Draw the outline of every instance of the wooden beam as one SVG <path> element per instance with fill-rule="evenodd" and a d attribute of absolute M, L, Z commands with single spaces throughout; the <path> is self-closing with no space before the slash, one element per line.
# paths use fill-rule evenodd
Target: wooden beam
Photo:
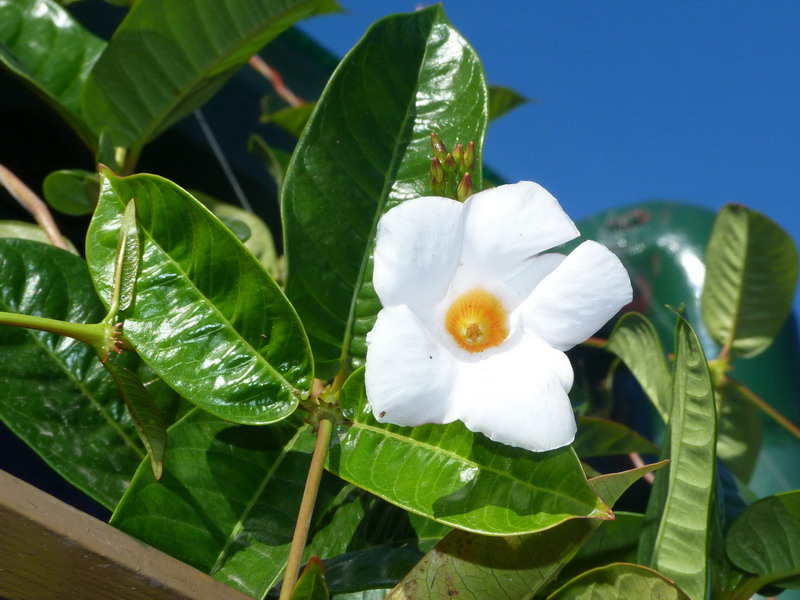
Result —
<path fill-rule="evenodd" d="M 0 470 L 0 596 L 6 600 L 251 600 L 252 598 L 92 517 Z"/>

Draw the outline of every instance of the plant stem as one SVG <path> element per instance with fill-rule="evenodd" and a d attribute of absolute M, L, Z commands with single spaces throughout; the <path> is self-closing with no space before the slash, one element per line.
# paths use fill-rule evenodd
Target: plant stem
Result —
<path fill-rule="evenodd" d="M 94 346 L 105 339 L 106 324 L 86 324 L 74 323 L 47 318 L 13 313 L 0 312 L 0 324 L 13 325 L 67 336 Z"/>
<path fill-rule="evenodd" d="M 798 439 L 800 439 L 800 428 L 771 406 L 746 386 L 739 382 L 728 378 L 726 383 L 735 387 L 742 395 L 759 408 Z"/>
<path fill-rule="evenodd" d="M 12 172 L 0 163 L 0 184 L 31 213 L 50 241 L 56 247 L 72 252 L 61 233 L 46 204 Z"/>
<path fill-rule="evenodd" d="M 121 350 L 136 351 L 125 338 L 117 338 L 116 327 L 105 321 L 92 324 L 75 323 L 42 317 L 14 313 L 0 312 L 0 325 L 9 325 L 27 328 L 66 336 L 88 344 L 94 348 L 103 361 L 109 350 L 116 348 Z"/>
<path fill-rule="evenodd" d="M 332 428 L 332 423 L 329 419 L 325 418 L 319 422 L 315 448 L 313 453 L 303 496 L 292 541 L 280 595 L 280 600 L 290 600 L 295 588 L 302 557 L 304 551 L 323 470 L 324 463 L 330 443 Z"/>

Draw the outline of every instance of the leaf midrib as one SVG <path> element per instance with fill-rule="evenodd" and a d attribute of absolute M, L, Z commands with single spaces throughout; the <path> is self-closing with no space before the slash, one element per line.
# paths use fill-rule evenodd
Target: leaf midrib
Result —
<path fill-rule="evenodd" d="M 235 337 L 248 348 L 258 357 L 259 363 L 263 363 L 270 372 L 278 379 L 281 386 L 285 389 L 292 395 L 296 392 L 300 391 L 292 384 L 279 372 L 270 363 L 249 341 L 245 339 L 229 320 L 217 307 L 196 285 L 194 281 L 182 267 L 154 238 L 150 228 L 141 227 L 147 233 L 147 240 L 151 242 L 169 261 L 177 269 L 184 280 L 190 283 L 192 288 L 201 299 L 205 302 L 206 306 L 210 306 L 213 311 L 228 328 L 235 333 Z M 122 206 L 123 212 L 125 207 L 121 200 L 117 200 Z"/>
<path fill-rule="evenodd" d="M 582 503 L 574 498 L 562 492 L 538 486 L 532 482 L 509 476 L 508 472 L 481 464 L 448 450 L 442 448 L 428 442 L 423 442 L 414 438 L 410 438 L 375 426 L 369 425 L 359 422 L 354 422 L 351 428 L 356 428 L 372 432 L 386 437 L 390 437 L 401 441 L 408 444 L 411 439 L 413 444 L 436 453 L 441 454 L 486 472 L 510 479 L 515 482 L 520 483 L 540 492 L 546 492 L 547 494 L 563 498 L 575 503 Z M 596 505 L 592 507 L 592 512 L 599 510 Z"/>
<path fill-rule="evenodd" d="M 293 437 L 285 444 L 281 452 L 265 475 L 257 490 L 253 494 L 249 502 L 243 511 L 237 522 L 231 529 L 230 534 L 223 547 L 220 551 L 217 559 L 210 571 L 212 575 L 220 569 L 227 552 L 234 540 L 237 534 L 242 528 L 245 520 L 253 509 L 264 490 L 273 477 L 276 471 L 281 465 L 289 452 L 293 450 L 299 437 L 308 430 L 308 426 L 305 425 L 300 427 Z"/>

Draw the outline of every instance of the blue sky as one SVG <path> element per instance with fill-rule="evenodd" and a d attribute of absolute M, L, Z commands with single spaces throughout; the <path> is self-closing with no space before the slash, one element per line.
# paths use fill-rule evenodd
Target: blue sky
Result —
<path fill-rule="evenodd" d="M 512 87 L 535 101 L 491 124 L 485 150 L 485 161 L 509 181 L 531 179 L 549 188 L 575 220 L 606 209 L 646 199 L 675 199 L 717 209 L 727 202 L 738 202 L 769 215 L 800 241 L 800 2 L 789 0 L 769 2 L 742 2 L 526 1 L 444 0 L 448 17 L 480 54 L 490 83 Z M 406 0 L 339 0 L 349 12 L 305 22 L 302 28 L 334 53 L 342 57 L 374 20 L 391 13 L 413 11 L 418 3 Z"/>

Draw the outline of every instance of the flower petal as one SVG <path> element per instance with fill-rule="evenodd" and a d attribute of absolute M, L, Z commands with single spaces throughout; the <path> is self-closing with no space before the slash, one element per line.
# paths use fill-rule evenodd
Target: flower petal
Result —
<path fill-rule="evenodd" d="M 520 271 L 502 283 L 499 293 L 502 297 L 508 310 L 512 311 L 526 300 L 542 280 L 556 269 L 565 259 L 566 255 L 555 253 L 548 253 L 538 255 L 526 261 Z"/>
<path fill-rule="evenodd" d="M 481 361 L 459 363 L 459 377 L 456 392 L 456 414 L 470 430 L 483 433 L 492 440 L 534 451 L 547 451 L 570 444 L 575 437 L 576 425 L 568 394 L 573 382 L 573 372 L 567 356 L 532 336 L 522 335 L 514 345 Z"/>
<path fill-rule="evenodd" d="M 374 266 L 373 285 L 384 307 L 405 304 L 415 307 L 433 305 L 445 294 L 460 257 L 462 242 L 463 220 L 463 205 L 455 200 L 437 197 L 423 197 L 406 201 L 386 213 L 379 221 L 374 254 Z"/>
<path fill-rule="evenodd" d="M 456 418 L 452 416 L 451 401 L 455 379 L 456 365 L 454 359 L 424 328 L 408 306 L 402 305 L 383 309 L 379 312 L 375 326 L 366 338 L 368 343 L 365 378 L 367 396 L 377 421 L 406 426 L 415 426 L 427 423 L 449 423 Z"/>
<path fill-rule="evenodd" d="M 555 348 L 564 351 L 587 339 L 599 329 L 624 306 L 632 300 L 632 289 L 629 276 L 617 256 L 597 242 L 587 241 L 576 248 L 551 274 L 544 278 L 521 308 L 524 327 L 539 336 Z"/>
<path fill-rule="evenodd" d="M 524 260 L 579 236 L 577 228 L 553 196 L 538 184 L 531 182 L 521 182 L 516 184 L 505 185 L 483 191 L 470 197 L 465 204 L 464 244 L 468 256 L 473 256 L 501 278 L 506 279 L 508 275 L 514 274 Z"/>

